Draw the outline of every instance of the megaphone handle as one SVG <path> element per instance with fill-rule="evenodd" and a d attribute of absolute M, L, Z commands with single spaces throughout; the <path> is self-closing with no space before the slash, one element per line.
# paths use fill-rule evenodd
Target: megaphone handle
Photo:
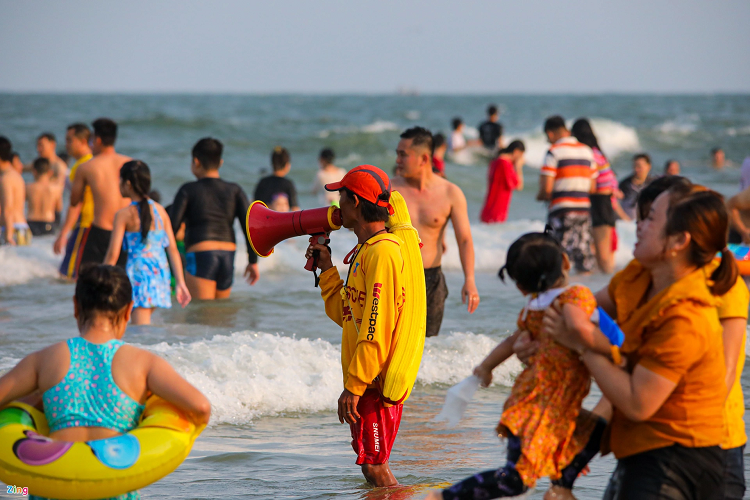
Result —
<path fill-rule="evenodd" d="M 308 259 L 304 268 L 309 271 L 313 272 L 315 281 L 313 286 L 318 287 L 320 279 L 317 273 L 317 265 L 320 254 L 320 250 L 314 250 L 312 256 Z M 328 234 L 324 233 L 313 235 L 313 238 L 318 237 L 318 244 L 324 244 L 327 246 L 330 241 L 328 238 Z"/>

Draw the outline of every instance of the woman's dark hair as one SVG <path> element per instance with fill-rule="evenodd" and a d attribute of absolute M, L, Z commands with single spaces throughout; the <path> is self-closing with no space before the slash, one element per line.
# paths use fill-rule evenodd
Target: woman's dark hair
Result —
<path fill-rule="evenodd" d="M 152 216 L 149 202 L 149 195 L 151 188 L 151 177 L 149 168 L 147 164 L 139 160 L 132 160 L 127 162 L 121 167 L 120 174 L 122 181 L 129 181 L 135 194 L 141 196 L 141 200 L 138 205 L 141 224 L 141 229 L 142 241 L 146 240 L 152 221 Z"/>
<path fill-rule="evenodd" d="M 558 283 L 563 276 L 563 257 L 564 251 L 561 245 L 551 234 L 551 229 L 548 225 L 543 233 L 527 233 L 515 241 L 508 249 L 505 265 L 500 269 L 498 275 L 504 283 L 504 272 L 524 291 L 528 293 L 543 293 Z"/>
<path fill-rule="evenodd" d="M 573 125 L 571 129 L 571 133 L 577 140 L 593 149 L 601 150 L 596 137 L 587 118 L 578 118 Z"/>
<path fill-rule="evenodd" d="M 525 144 L 520 140 L 514 140 L 506 147 L 500 150 L 498 154 L 512 154 L 514 151 L 519 150 L 525 153 Z"/>
<path fill-rule="evenodd" d="M 721 253 L 720 263 L 710 276 L 713 283 L 710 287 L 711 293 L 716 296 L 725 295 L 736 282 L 739 272 L 734 256 L 727 248 L 729 218 L 723 196 L 702 186 L 695 185 L 691 186 L 677 185 L 669 189 L 669 205 L 664 235 L 668 236 L 686 232 L 690 234 L 689 255 L 690 262 L 695 266 L 704 267 L 714 259 L 717 253 Z"/>
<path fill-rule="evenodd" d="M 88 264 L 82 266 L 79 272 L 75 290 L 75 299 L 79 308 L 79 320 L 81 324 L 85 324 L 98 314 L 107 315 L 113 322 L 123 310 L 132 300 L 132 287 L 126 272 L 120 267 L 98 264 Z"/>
<path fill-rule="evenodd" d="M 636 208 L 636 213 L 641 220 L 645 220 L 655 199 L 661 194 L 674 186 L 678 186 L 688 190 L 692 187 L 692 183 L 687 178 L 680 176 L 664 176 L 656 179 L 646 185 L 638 194 Z"/>
<path fill-rule="evenodd" d="M 274 172 L 279 171 L 285 168 L 288 163 L 290 163 L 290 155 L 287 149 L 280 146 L 276 146 L 272 152 L 271 157 L 271 162 Z"/>
<path fill-rule="evenodd" d="M 451 122 L 452 130 L 456 130 L 463 122 L 461 118 L 460 117 L 456 117 L 451 120 Z"/>
<path fill-rule="evenodd" d="M 347 188 L 343 188 L 343 190 L 349 198 L 353 200 L 355 195 L 359 199 L 362 216 L 365 221 L 370 223 L 375 222 L 388 222 L 390 217 L 388 208 L 379 206 L 363 198 Z"/>

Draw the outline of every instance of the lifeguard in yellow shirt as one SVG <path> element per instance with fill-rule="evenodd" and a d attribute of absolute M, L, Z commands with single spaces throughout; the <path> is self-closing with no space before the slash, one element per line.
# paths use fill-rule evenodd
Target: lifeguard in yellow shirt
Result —
<path fill-rule="evenodd" d="M 405 313 L 405 302 L 424 300 L 424 284 L 412 281 L 415 276 L 405 263 L 412 253 L 419 255 L 416 236 L 409 236 L 413 250 L 396 234 L 389 233 L 386 225 L 392 213 L 390 181 L 387 175 L 376 166 L 362 165 L 351 170 L 340 182 L 326 185 L 327 191 L 339 191 L 343 227 L 352 229 L 358 238 L 358 244 L 343 261 L 350 266 L 344 281 L 331 261 L 330 249 L 316 241 L 308 247 L 307 256 L 312 256 L 315 250 L 319 250 L 318 266 L 321 270 L 320 285 L 327 315 L 343 329 L 341 349 L 344 389 L 338 401 L 339 420 L 350 424 L 353 448 L 357 455 L 357 460 L 367 481 L 378 487 L 398 484 L 387 463 L 399 427 L 404 399 L 408 397 L 420 362 L 424 340 L 424 312 L 416 326 L 405 326 L 414 315 Z M 394 390 L 391 380 L 400 379 L 400 388 Z M 404 352 L 403 345 L 413 340 L 411 346 Z M 413 337 L 416 331 L 421 339 Z M 407 222 L 405 226 L 414 231 Z"/>

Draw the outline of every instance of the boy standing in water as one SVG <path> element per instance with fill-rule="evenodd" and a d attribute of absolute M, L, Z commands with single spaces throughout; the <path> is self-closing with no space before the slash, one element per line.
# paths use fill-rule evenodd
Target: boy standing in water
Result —
<path fill-rule="evenodd" d="M 87 238 L 89 229 L 94 219 L 94 203 L 91 188 L 87 186 L 84 191 L 83 200 L 77 204 L 70 204 L 62 227 L 53 247 L 54 252 L 57 256 L 64 251 L 65 255 L 59 269 L 61 276 L 70 279 L 76 279 L 83 245 Z M 75 123 L 68 126 L 66 133 L 66 151 L 75 161 L 70 170 L 69 179 L 72 186 L 79 167 L 93 158 L 92 152 L 89 143 L 91 132 L 88 126 L 82 123 Z"/>
<path fill-rule="evenodd" d="M 50 179 L 59 185 L 62 190 L 64 190 L 68 173 L 68 167 L 66 162 L 57 155 L 56 148 L 57 145 L 55 135 L 49 132 L 44 132 L 38 137 L 36 146 L 39 158 L 45 158 L 49 161 L 52 174 Z M 62 196 L 58 201 L 55 208 L 55 221 L 58 225 L 60 223 L 63 206 Z"/>
<path fill-rule="evenodd" d="M 32 236 L 24 215 L 25 201 L 25 184 L 22 177 L 12 165 L 12 144 L 6 137 L 0 137 L 0 223 L 0 244 L 17 245 L 29 245 Z"/>
<path fill-rule="evenodd" d="M 70 205 L 76 205 L 83 202 L 86 188 L 90 187 L 94 202 L 94 218 L 83 246 L 80 264 L 89 263 L 103 263 L 109 245 L 116 212 L 129 204 L 130 200 L 121 196 L 120 189 L 120 169 L 130 158 L 115 152 L 115 144 L 117 133 L 117 123 L 107 118 L 100 118 L 93 122 L 94 135 L 93 148 L 94 158 L 78 167 L 71 190 Z M 126 254 L 122 253 L 116 265 L 125 267 Z"/>
<path fill-rule="evenodd" d="M 28 205 L 28 224 L 33 235 L 38 236 L 50 234 L 55 230 L 55 212 L 63 191 L 62 187 L 51 179 L 52 175 L 50 163 L 46 158 L 37 158 L 33 163 L 34 182 L 26 186 L 26 194 Z"/>
<path fill-rule="evenodd" d="M 229 298 L 233 284 L 236 238 L 233 226 L 235 218 L 239 219 L 242 229 L 242 235 L 246 234 L 246 216 L 249 205 L 246 194 L 239 185 L 227 182 L 220 178 L 219 170 L 222 165 L 223 144 L 214 138 L 207 137 L 197 141 L 192 150 L 191 171 L 197 180 L 182 185 L 175 196 L 173 204 L 169 213 L 172 225 L 179 233 L 183 222 L 185 227 L 184 243 L 186 248 L 186 283 L 192 297 L 201 300 L 209 300 Z M 255 284 L 259 277 L 257 258 L 246 237 L 242 239 L 247 243 L 248 263 L 244 273 L 250 285 Z"/>
<path fill-rule="evenodd" d="M 368 482 L 379 487 L 398 484 L 389 467 L 388 460 L 399 426 L 403 408 L 402 401 L 389 401 L 381 393 L 381 385 L 386 378 L 387 362 L 391 357 L 403 323 L 400 319 L 404 301 L 412 299 L 404 296 L 404 261 L 401 251 L 401 240 L 387 232 L 385 224 L 393 210 L 390 204 L 391 186 L 389 178 L 382 170 L 370 165 L 362 165 L 353 169 L 339 182 L 326 185 L 327 191 L 339 191 L 343 227 L 353 230 L 358 239 L 358 245 L 343 262 L 351 264 L 346 281 L 341 280 L 337 268 L 332 265 L 330 249 L 325 245 L 315 242 L 308 247 L 306 257 L 310 258 L 316 250 L 320 252 L 317 264 L 321 271 L 320 286 L 327 316 L 342 327 L 342 367 L 344 378 L 344 389 L 338 401 L 338 415 L 341 423 L 349 422 L 352 438 L 352 445 L 358 456 L 356 461 Z"/>

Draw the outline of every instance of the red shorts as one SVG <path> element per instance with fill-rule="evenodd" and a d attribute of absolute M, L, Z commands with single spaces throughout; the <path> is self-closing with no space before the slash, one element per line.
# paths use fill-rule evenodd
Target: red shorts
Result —
<path fill-rule="evenodd" d="M 352 439 L 352 446 L 357 456 L 356 465 L 364 464 L 375 465 L 386 463 L 389 459 L 391 450 L 398 431 L 402 414 L 403 404 L 385 407 L 378 391 L 373 389 L 367 389 L 359 401 L 356 409 L 361 418 L 354 424 L 350 424 Z"/>

